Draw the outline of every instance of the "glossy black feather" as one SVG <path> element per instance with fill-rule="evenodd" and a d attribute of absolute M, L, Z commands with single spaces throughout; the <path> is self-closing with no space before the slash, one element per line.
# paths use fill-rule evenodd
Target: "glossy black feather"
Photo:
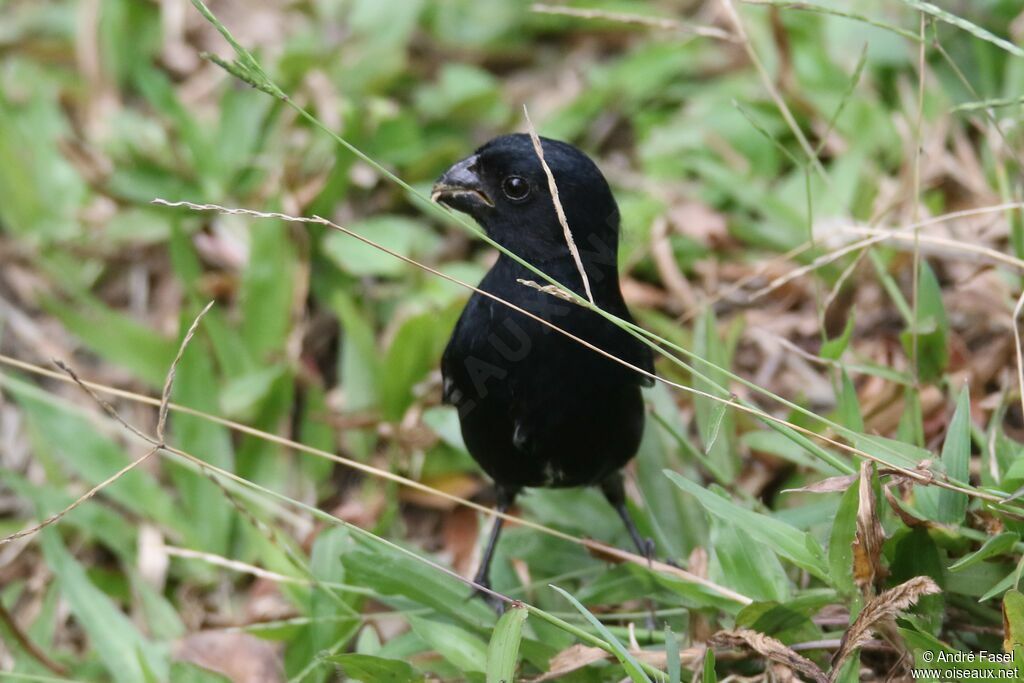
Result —
<path fill-rule="evenodd" d="M 600 484 L 626 464 L 639 446 L 644 420 L 641 386 L 649 383 L 648 378 L 602 356 L 542 324 L 487 297 L 473 293 L 457 323 L 442 360 L 445 400 L 457 406 L 468 451 L 500 488 L 513 492 L 523 487 L 544 486 L 560 487 Z M 527 135 L 510 135 L 493 140 L 447 173 L 435 187 L 435 197 L 473 216 L 493 239 L 582 295 L 584 288 L 555 212 L 544 172 Z M 620 292 L 617 264 L 619 212 L 607 182 L 592 161 L 572 145 L 543 139 L 545 157 L 554 174 L 561 199 L 598 306 L 622 318 L 631 319 Z M 646 370 L 654 370 L 650 349 L 600 315 L 518 283 L 517 279 L 538 280 L 536 275 L 503 254 L 480 283 L 480 288 L 525 309 L 612 354 Z M 528 186 L 528 197 L 516 196 Z"/>

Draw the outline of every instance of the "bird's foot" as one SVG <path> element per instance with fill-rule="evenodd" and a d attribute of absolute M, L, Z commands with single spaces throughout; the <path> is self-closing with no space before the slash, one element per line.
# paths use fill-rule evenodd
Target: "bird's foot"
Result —
<path fill-rule="evenodd" d="M 655 555 L 656 549 L 656 545 L 654 539 L 649 537 L 648 538 L 644 538 L 640 544 L 638 549 L 648 562 L 649 563 L 656 559 Z"/>
<path fill-rule="evenodd" d="M 670 558 L 659 559 L 656 555 L 656 545 L 654 540 L 648 537 L 643 539 L 638 545 L 638 552 L 650 563 L 654 561 L 658 561 L 681 570 L 682 566 L 675 560 Z"/>
<path fill-rule="evenodd" d="M 498 597 L 495 593 L 491 592 L 489 582 L 478 580 L 474 582 L 480 587 L 474 589 L 468 599 L 478 598 L 483 600 L 486 604 L 492 608 L 499 617 L 505 612 L 505 601 Z"/>

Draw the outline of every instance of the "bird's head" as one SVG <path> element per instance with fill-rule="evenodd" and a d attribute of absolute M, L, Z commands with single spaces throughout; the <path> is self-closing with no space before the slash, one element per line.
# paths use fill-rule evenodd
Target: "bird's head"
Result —
<path fill-rule="evenodd" d="M 447 170 L 433 186 L 432 199 L 473 217 L 496 242 L 535 264 L 568 255 L 563 229 L 558 219 L 546 175 L 529 136 L 525 134 L 514 134 L 495 138 Z M 618 242 L 619 210 L 606 180 L 592 160 L 575 146 L 541 137 L 545 160 L 552 172 L 570 230 L 587 266 L 614 265 Z"/>

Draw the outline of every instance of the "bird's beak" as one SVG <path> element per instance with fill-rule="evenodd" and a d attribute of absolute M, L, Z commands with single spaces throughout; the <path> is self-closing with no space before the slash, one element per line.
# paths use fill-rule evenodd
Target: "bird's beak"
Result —
<path fill-rule="evenodd" d="M 478 156 L 472 155 L 449 168 L 438 180 L 433 186 L 431 200 L 436 202 L 443 203 L 457 210 L 468 212 L 481 206 L 494 207 L 493 202 L 483 188 L 483 184 L 477 170 Z"/>

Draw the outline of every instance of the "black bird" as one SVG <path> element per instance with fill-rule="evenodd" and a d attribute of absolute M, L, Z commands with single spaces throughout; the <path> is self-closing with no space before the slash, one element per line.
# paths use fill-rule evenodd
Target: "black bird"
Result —
<path fill-rule="evenodd" d="M 457 408 L 464 440 L 471 455 L 495 482 L 498 510 L 505 512 L 524 487 L 598 486 L 621 517 L 640 553 L 650 556 L 652 544 L 641 537 L 627 512 L 621 468 L 635 455 L 643 431 L 644 409 L 640 386 L 652 384 L 650 378 L 605 357 L 554 330 L 484 295 L 473 293 L 460 317 L 442 357 L 443 399 Z M 495 138 L 445 172 L 434 186 L 432 198 L 473 217 L 492 239 L 583 297 L 586 290 L 558 219 L 546 175 L 528 134 L 516 134 Z M 617 262 L 620 213 L 607 181 L 591 159 L 569 143 L 542 138 L 543 154 L 553 176 L 597 306 L 626 320 L 632 320 L 620 290 Z M 502 253 L 478 287 L 526 310 L 636 366 L 653 372 L 651 349 L 595 312 L 519 283 L 540 278 Z M 489 568 L 503 522 L 496 518 L 475 582 L 489 587 Z"/>

